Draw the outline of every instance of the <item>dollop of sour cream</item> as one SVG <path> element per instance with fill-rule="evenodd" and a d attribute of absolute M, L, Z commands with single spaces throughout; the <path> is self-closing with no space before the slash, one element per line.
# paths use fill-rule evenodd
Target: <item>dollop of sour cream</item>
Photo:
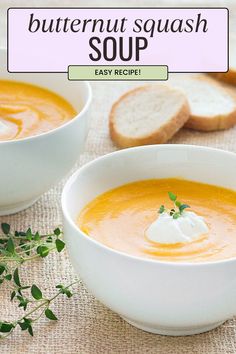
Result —
<path fill-rule="evenodd" d="M 146 237 L 151 241 L 163 244 L 188 243 L 198 238 L 209 231 L 207 224 L 205 222 L 203 217 L 199 216 L 195 213 L 190 211 L 184 211 L 179 218 L 175 219 L 166 212 L 164 212 L 158 216 L 158 218 L 147 228 L 146 233 Z"/>

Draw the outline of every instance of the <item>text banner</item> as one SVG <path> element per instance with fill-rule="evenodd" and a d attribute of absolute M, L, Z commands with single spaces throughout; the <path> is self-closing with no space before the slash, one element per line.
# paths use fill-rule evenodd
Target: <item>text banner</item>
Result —
<path fill-rule="evenodd" d="M 224 72 L 228 70 L 228 10 L 224 8 L 105 8 L 10 8 L 8 12 L 8 71 L 13 72 L 67 72 L 68 65 L 139 65 L 167 65 L 170 72 Z"/>

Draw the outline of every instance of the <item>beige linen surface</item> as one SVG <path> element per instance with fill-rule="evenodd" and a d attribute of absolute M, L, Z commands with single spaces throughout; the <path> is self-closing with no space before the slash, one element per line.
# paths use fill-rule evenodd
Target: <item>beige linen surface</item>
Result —
<path fill-rule="evenodd" d="M 131 326 L 125 322 L 117 315 L 106 308 L 87 292 L 81 283 L 77 289 L 77 295 L 69 300 L 63 297 L 58 299 L 53 308 L 59 319 L 56 324 L 43 319 L 35 327 L 35 336 L 32 338 L 25 333 L 18 330 L 4 342 L 0 342 L 0 354 L 43 354 L 110 353 L 161 353 L 165 354 L 174 353 L 178 354 L 197 353 L 220 354 L 236 353 L 236 319 L 231 319 L 220 327 L 208 333 L 187 337 L 167 337 L 146 333 Z M 79 164 L 81 165 L 99 156 L 115 150 L 115 148 L 109 138 L 107 121 L 108 113 L 112 102 L 125 90 L 135 84 L 129 83 L 96 82 L 92 84 L 94 98 L 91 111 L 92 121 L 85 152 L 81 157 Z M 33 230 L 49 231 L 61 223 L 60 196 L 64 181 L 45 194 L 33 207 L 13 216 L 0 218 L 0 221 L 10 222 L 13 228 L 22 229 L 32 226 Z M 5 20 L 5 8 L 12 6 L 114 6 L 182 6 L 186 5 L 199 6 L 231 6 L 233 2 L 221 1 L 185 1 L 142 1 L 138 0 L 130 1 L 80 1 L 18 1 L 1 1 L 0 5 L 1 21 L 1 34 L 2 44 L 4 44 L 5 28 L 3 24 Z M 31 264 L 23 271 L 26 282 L 41 284 L 43 289 L 50 287 L 59 282 L 69 283 L 75 276 L 66 254 L 59 255 L 53 254 L 43 261 L 38 261 Z M 196 144 L 214 147 L 236 152 L 236 128 L 227 131 L 212 133 L 200 133 L 187 130 L 181 130 L 170 143 Z M 0 319 L 14 319 L 18 315 L 14 305 L 9 305 L 7 293 L 0 289 Z M 233 20 L 231 24 L 232 30 Z"/>

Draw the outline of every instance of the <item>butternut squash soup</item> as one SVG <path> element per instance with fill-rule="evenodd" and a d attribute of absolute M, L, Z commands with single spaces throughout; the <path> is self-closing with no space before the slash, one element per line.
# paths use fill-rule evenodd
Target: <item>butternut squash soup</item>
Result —
<path fill-rule="evenodd" d="M 145 180 L 127 184 L 109 191 L 97 197 L 83 209 L 77 219 L 77 223 L 81 230 L 90 237 L 107 246 L 116 250 L 136 256 L 168 261 L 181 261 L 192 262 L 213 261 L 236 257 L 236 192 L 216 186 L 179 179 L 172 178 L 171 179 Z"/>
<path fill-rule="evenodd" d="M 55 93 L 43 88 L 33 85 L 25 83 L 13 81 L 0 81 L 0 141 L 19 139 L 40 134 L 53 129 L 71 120 L 76 114 L 76 112 L 70 103 Z"/>

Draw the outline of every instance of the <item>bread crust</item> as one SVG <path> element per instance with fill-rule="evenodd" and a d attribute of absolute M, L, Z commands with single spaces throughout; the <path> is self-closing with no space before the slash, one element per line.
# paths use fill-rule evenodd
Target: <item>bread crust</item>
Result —
<path fill-rule="evenodd" d="M 232 128 L 236 123 L 236 110 L 235 110 L 227 116 L 223 115 L 218 115 L 213 118 L 209 118 L 191 115 L 190 119 L 189 119 L 185 125 L 185 127 L 191 129 L 200 131 L 204 131 L 208 132 L 213 131 L 226 130 Z"/>
<path fill-rule="evenodd" d="M 209 73 L 210 76 L 213 77 L 221 82 L 224 82 L 232 85 L 236 85 L 236 70 L 231 68 L 230 68 L 228 72 L 226 73 Z"/>
<path fill-rule="evenodd" d="M 122 135 L 117 131 L 115 117 L 116 119 L 116 111 L 117 107 L 121 104 L 124 99 L 133 94 L 143 90 L 147 90 L 147 89 L 152 86 L 148 85 L 138 87 L 129 91 L 124 94 L 114 103 L 110 112 L 109 119 L 109 125 L 110 135 L 113 141 L 118 147 L 123 148 L 132 147 L 142 145 L 156 144 L 160 144 L 164 143 L 170 139 L 187 121 L 189 119 L 190 111 L 189 105 L 187 99 L 182 101 L 183 103 L 179 111 L 164 124 L 158 129 L 154 131 L 150 134 L 145 136 L 135 137 Z"/>

